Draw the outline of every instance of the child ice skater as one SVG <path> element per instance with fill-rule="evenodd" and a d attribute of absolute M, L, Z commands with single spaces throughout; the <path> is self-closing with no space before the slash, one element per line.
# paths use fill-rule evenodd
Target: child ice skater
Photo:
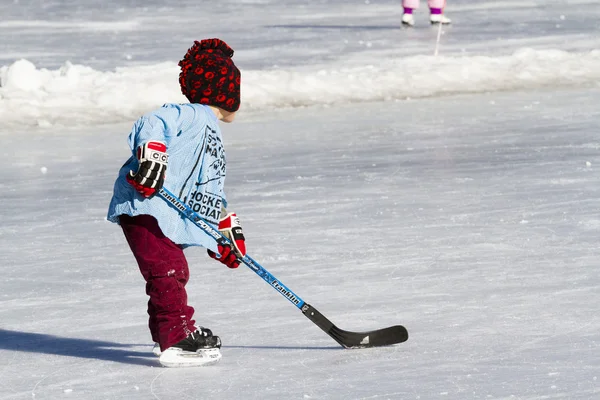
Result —
<path fill-rule="evenodd" d="M 196 366 L 219 361 L 221 340 L 207 328 L 198 326 L 193 318 L 194 310 L 188 303 L 185 286 L 189 278 L 189 269 L 183 249 L 189 246 L 204 246 L 210 255 L 230 268 L 237 268 L 246 252 L 243 233 L 236 214 L 226 211 L 227 204 L 224 188 L 226 161 L 219 121 L 232 122 L 240 105 L 240 72 L 231 59 L 235 52 L 221 39 L 206 39 L 195 43 L 179 63 L 181 69 L 179 80 L 182 93 L 188 98 L 189 104 L 167 104 L 143 116 L 135 122 L 128 139 L 132 155 L 121 168 L 115 183 L 107 219 L 120 225 L 146 283 L 150 334 L 159 347 L 156 352 L 163 366 Z M 181 215 L 157 194 L 164 185 L 204 219 L 218 227 L 232 241 L 232 246 L 222 246 Z"/>
<path fill-rule="evenodd" d="M 431 24 L 450 24 L 452 21 L 443 14 L 443 9 L 444 11 L 446 0 L 428 0 L 428 5 L 430 9 L 430 20 Z M 413 10 L 418 9 L 420 1 L 418 0 L 403 0 L 402 4 L 404 9 L 404 13 L 402 17 L 402 24 L 408 26 L 414 26 Z"/>

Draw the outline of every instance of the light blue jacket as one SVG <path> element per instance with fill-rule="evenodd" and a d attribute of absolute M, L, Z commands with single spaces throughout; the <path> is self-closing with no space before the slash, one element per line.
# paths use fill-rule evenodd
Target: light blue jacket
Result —
<path fill-rule="evenodd" d="M 164 186 L 210 223 L 218 225 L 221 209 L 227 205 L 223 188 L 226 174 L 226 160 L 218 120 L 213 112 L 208 106 L 197 104 L 166 104 L 159 109 L 142 116 L 134 125 L 128 139 L 132 155 L 121 168 L 114 186 L 114 192 L 109 206 L 107 220 L 118 223 L 118 216 L 124 214 L 132 216 L 148 214 L 156 218 L 163 233 L 174 242 L 183 246 L 202 246 L 217 252 L 216 241 L 202 231 L 159 196 L 145 198 L 126 182 L 125 177 L 130 170 L 135 172 L 138 168 L 138 161 L 135 155 L 137 147 L 151 140 L 163 141 L 166 145 L 169 158 Z"/>

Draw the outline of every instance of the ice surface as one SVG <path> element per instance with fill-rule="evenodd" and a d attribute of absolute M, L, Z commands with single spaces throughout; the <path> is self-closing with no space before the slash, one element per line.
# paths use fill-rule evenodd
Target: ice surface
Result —
<path fill-rule="evenodd" d="M 172 9 L 156 2 L 22 1 L 0 3 L 2 48 L 0 227 L 0 399 L 594 399 L 600 397 L 600 277 L 597 248 L 600 236 L 599 111 L 598 63 L 600 8 L 595 1 L 452 2 L 447 9 L 455 24 L 443 30 L 440 57 L 432 58 L 436 31 L 426 25 L 426 9 L 420 9 L 415 30 L 399 29 L 400 5 L 395 1 L 225 1 L 209 9 L 189 0 Z M 410 330 L 410 341 L 390 348 L 345 351 L 248 269 L 228 270 L 196 248 L 187 251 L 192 274 L 188 289 L 197 320 L 223 337 L 223 361 L 214 367 L 180 370 L 159 368 L 146 326 L 144 283 L 118 227 L 103 220 L 117 171 L 128 155 L 126 137 L 135 114 L 159 101 L 178 101 L 175 62 L 194 39 L 219 35 L 232 44 L 246 73 L 248 109 L 242 109 L 235 124 L 222 125 L 229 162 L 227 188 L 230 205 L 241 217 L 251 255 L 290 288 L 345 330 L 365 330 L 401 323 Z M 402 77 L 379 78 L 364 89 L 364 99 L 334 71 L 351 71 L 365 80 L 369 69 L 383 75 L 401 72 Z M 276 91 L 286 81 L 296 89 Z M 318 106 L 307 106 L 319 90 Z M 400 85 L 407 76 L 415 76 L 409 85 Z M 180 29 L 197 18 L 192 29 Z"/>

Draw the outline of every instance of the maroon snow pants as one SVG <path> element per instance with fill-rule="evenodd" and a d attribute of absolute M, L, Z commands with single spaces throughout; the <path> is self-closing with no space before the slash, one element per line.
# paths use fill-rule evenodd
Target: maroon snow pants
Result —
<path fill-rule="evenodd" d="M 162 351 L 182 340 L 195 330 L 193 317 L 194 309 L 187 305 L 187 295 L 185 286 L 189 278 L 188 264 L 181 247 L 173 242 L 163 234 L 155 218 L 149 215 L 141 215 L 133 217 L 126 215 L 120 215 L 120 223 L 128 243 L 137 261 L 140 270 L 146 282 L 146 292 L 150 298 L 148 303 L 149 327 L 153 340 L 159 343 Z"/>

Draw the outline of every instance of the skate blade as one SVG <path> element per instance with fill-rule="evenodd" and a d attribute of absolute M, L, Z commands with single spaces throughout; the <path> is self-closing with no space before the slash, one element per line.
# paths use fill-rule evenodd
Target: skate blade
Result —
<path fill-rule="evenodd" d="M 219 362 L 222 357 L 219 348 L 207 349 L 200 349 L 195 352 L 190 352 L 175 348 L 169 348 L 162 352 L 159 358 L 159 361 L 162 366 L 171 368 L 190 367 L 195 367 L 209 365 Z"/>

